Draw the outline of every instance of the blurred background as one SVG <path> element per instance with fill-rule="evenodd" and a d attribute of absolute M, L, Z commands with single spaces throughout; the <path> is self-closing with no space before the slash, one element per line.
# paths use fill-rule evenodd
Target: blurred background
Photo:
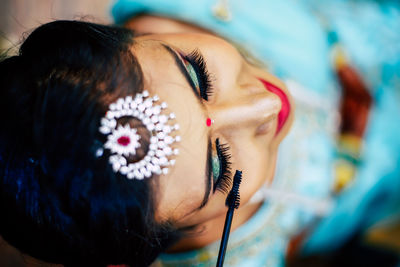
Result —
<path fill-rule="evenodd" d="M 111 18 L 109 11 L 109 7 L 113 0 L 31 0 L 0 0 L 0 48 L 2 51 L 14 47 L 19 44 L 23 37 L 33 29 L 42 24 L 57 19 L 78 19 L 83 17 L 87 20 L 102 23 L 111 23 Z"/>

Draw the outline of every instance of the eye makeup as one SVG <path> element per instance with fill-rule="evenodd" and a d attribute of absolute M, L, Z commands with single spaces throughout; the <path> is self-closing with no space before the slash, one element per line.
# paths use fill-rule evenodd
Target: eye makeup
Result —
<path fill-rule="evenodd" d="M 212 94 L 212 89 L 210 75 L 207 70 L 205 61 L 199 50 L 195 49 L 190 53 L 186 55 L 178 49 L 175 49 L 166 44 L 161 44 L 175 59 L 177 66 L 182 72 L 186 79 L 193 89 L 196 95 L 200 98 L 207 101 L 209 96 Z M 229 152 L 229 146 L 226 144 L 222 144 L 218 138 L 217 138 L 213 147 L 215 147 L 209 157 L 209 163 L 208 167 L 211 177 L 213 192 L 218 191 L 227 194 L 232 183 L 231 163 L 230 161 L 231 155 Z M 207 201 L 205 200 L 200 208 L 204 206 Z M 206 189 L 206 194 L 208 197 L 207 190 Z"/>
<path fill-rule="evenodd" d="M 208 101 L 209 95 L 210 97 L 212 93 L 212 89 L 210 75 L 207 70 L 206 63 L 202 55 L 199 50 L 195 49 L 189 54 L 185 56 L 185 55 L 180 54 L 189 75 L 194 85 L 199 91 L 200 95 L 204 100 Z"/>
<path fill-rule="evenodd" d="M 213 181 L 213 191 L 219 191 L 224 193 L 228 193 L 232 181 L 231 164 L 230 160 L 231 156 L 229 152 L 229 146 L 226 144 L 221 144 L 219 139 L 217 138 L 215 142 L 215 151 L 213 154 L 211 162 Z M 207 70 L 205 61 L 199 50 L 195 50 L 186 56 L 180 54 L 189 75 L 194 85 L 199 91 L 202 98 L 207 101 L 212 92 L 211 87 L 210 75 Z"/>
<path fill-rule="evenodd" d="M 212 162 L 211 160 L 212 168 L 212 172 L 214 185 L 213 188 L 214 192 L 217 190 L 224 193 L 228 193 L 230 186 L 232 182 L 231 163 L 230 161 L 231 155 L 229 152 L 229 146 L 226 144 L 221 144 L 218 137 L 215 142 L 215 151 L 212 156 Z"/>
<path fill-rule="evenodd" d="M 196 95 L 203 100 L 207 101 L 212 94 L 211 76 L 208 71 L 204 58 L 198 49 L 193 50 L 192 52 L 186 55 L 178 49 L 174 49 L 170 46 L 166 44 L 162 44 L 167 50 L 174 57 L 178 67 L 180 68 L 189 84 L 193 89 Z"/>

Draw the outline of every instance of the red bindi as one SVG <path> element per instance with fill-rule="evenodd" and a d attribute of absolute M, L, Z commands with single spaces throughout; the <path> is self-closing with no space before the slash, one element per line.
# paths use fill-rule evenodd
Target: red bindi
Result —
<path fill-rule="evenodd" d="M 130 144 L 130 138 L 127 136 L 122 136 L 118 138 L 117 141 L 119 145 L 126 146 Z"/>
<path fill-rule="evenodd" d="M 207 118 L 206 120 L 206 124 L 209 128 L 213 122 L 214 121 L 209 118 Z"/>

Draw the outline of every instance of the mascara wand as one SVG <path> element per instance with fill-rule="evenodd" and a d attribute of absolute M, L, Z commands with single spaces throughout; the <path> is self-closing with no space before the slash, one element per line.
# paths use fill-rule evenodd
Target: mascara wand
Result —
<path fill-rule="evenodd" d="M 242 172 L 237 169 L 234 176 L 232 188 L 227 197 L 225 205 L 228 207 L 222 238 L 219 251 L 216 267 L 222 267 L 223 265 L 225 255 L 229 237 L 234 211 L 236 209 L 239 207 L 240 203 L 239 187 L 241 182 L 242 176 Z"/>

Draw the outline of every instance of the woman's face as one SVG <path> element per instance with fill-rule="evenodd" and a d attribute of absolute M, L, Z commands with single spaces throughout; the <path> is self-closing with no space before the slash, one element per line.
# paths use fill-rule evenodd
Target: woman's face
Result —
<path fill-rule="evenodd" d="M 272 179 L 276 160 L 278 145 L 289 129 L 292 117 L 290 110 L 291 100 L 283 83 L 277 78 L 265 71 L 249 64 L 230 43 L 209 34 L 185 34 L 158 34 L 144 35 L 136 38 L 132 50 L 143 70 L 146 89 L 152 94 L 157 94 L 161 100 L 167 102 L 170 111 L 175 113 L 177 122 L 180 126 L 181 142 L 176 145 L 180 152 L 175 158 L 177 163 L 169 169 L 169 173 L 160 177 L 156 190 L 157 196 L 156 219 L 160 221 L 168 219 L 176 222 L 179 227 L 199 225 L 226 214 L 225 199 L 231 186 L 233 173 L 236 169 L 244 171 L 240 190 L 241 208 L 245 208 L 248 201 L 261 186 Z M 208 80 L 201 65 L 203 59 Z M 211 127 L 207 124 L 208 118 L 212 120 Z"/>

